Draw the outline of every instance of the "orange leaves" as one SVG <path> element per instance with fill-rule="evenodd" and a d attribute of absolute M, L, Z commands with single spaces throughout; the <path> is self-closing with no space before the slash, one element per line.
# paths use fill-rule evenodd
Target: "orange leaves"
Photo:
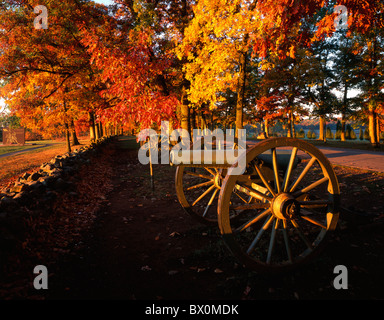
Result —
<path fill-rule="evenodd" d="M 293 44 L 290 48 L 289 53 L 287 53 L 287 56 L 292 57 L 290 58 L 295 59 L 295 55 L 296 49 L 294 45 Z"/>
<path fill-rule="evenodd" d="M 167 52 L 161 55 L 157 54 L 153 46 L 154 31 L 146 25 L 129 28 L 125 33 L 114 33 L 106 27 L 109 37 L 103 37 L 103 30 L 89 30 L 82 27 L 82 43 L 87 46 L 91 57 L 91 61 L 94 66 L 101 70 L 101 80 L 109 85 L 101 92 L 103 98 L 113 101 L 107 109 L 100 109 L 99 113 L 102 119 L 127 123 L 137 122 L 143 127 L 150 127 L 154 121 L 160 123 L 161 120 L 173 118 L 175 109 L 178 102 L 175 96 L 170 93 L 167 87 L 166 78 L 169 69 L 172 63 L 172 58 Z"/>
<path fill-rule="evenodd" d="M 7 103 L 21 118 L 23 125 L 29 128 L 38 130 L 46 134 L 58 134 L 63 130 L 64 121 L 68 124 L 83 116 L 97 96 L 91 88 L 95 88 L 98 84 L 97 70 L 91 68 L 89 62 L 89 56 L 79 41 L 78 24 L 87 21 L 88 25 L 95 23 L 91 17 L 96 16 L 94 7 L 88 3 L 78 7 L 73 1 L 47 4 L 49 13 L 49 28 L 43 32 L 37 32 L 33 27 L 33 20 L 27 2 L 12 2 L 12 9 L 0 10 L 1 17 L 6 16 L 8 20 L 2 20 L 2 30 L 10 30 L 6 33 L 0 31 L 0 45 L 2 52 L 0 59 L 0 74 L 8 79 L 2 90 L 8 97 Z"/>

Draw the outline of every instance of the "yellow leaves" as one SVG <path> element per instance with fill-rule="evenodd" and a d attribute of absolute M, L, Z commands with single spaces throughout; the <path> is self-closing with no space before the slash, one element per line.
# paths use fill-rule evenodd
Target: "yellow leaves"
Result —
<path fill-rule="evenodd" d="M 182 44 L 176 49 L 177 55 L 180 59 L 187 57 L 188 62 L 184 67 L 185 76 L 191 83 L 191 87 L 189 91 L 189 100 L 195 104 L 208 103 L 211 108 L 215 108 L 215 103 L 219 101 L 218 93 L 230 89 L 235 91 L 238 80 L 238 71 L 239 50 L 243 49 L 247 50 L 249 43 L 244 43 L 245 35 L 256 30 L 261 20 L 256 10 L 248 10 L 248 6 L 241 0 L 230 1 L 226 0 L 219 0 L 215 1 L 205 0 L 201 0 L 193 7 L 194 13 L 194 18 L 185 31 L 185 37 Z"/>
<path fill-rule="evenodd" d="M 288 54 L 287 52 L 287 56 L 292 57 L 290 58 L 295 59 L 295 55 L 296 49 L 294 45 L 293 44 L 290 48 Z"/>
<path fill-rule="evenodd" d="M 273 70 L 271 69 L 275 68 L 275 64 L 271 61 L 273 60 L 267 60 L 265 59 L 260 61 L 259 66 L 261 69 L 262 70 L 264 71 L 269 70 Z"/>

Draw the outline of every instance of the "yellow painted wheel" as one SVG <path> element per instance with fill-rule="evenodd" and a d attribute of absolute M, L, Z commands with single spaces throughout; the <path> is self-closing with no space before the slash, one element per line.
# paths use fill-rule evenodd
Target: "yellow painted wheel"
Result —
<path fill-rule="evenodd" d="M 335 229 L 338 220 L 340 196 L 338 181 L 331 164 L 321 151 L 312 145 L 302 140 L 287 138 L 274 138 L 265 140 L 247 150 L 246 157 L 247 169 L 243 175 L 227 175 L 222 183 L 219 197 L 218 210 L 218 222 L 221 233 L 227 245 L 232 252 L 245 266 L 256 270 L 269 272 L 287 270 L 309 260 L 319 252 L 329 232 Z M 238 211 L 237 220 L 230 219 L 230 215 Z"/>

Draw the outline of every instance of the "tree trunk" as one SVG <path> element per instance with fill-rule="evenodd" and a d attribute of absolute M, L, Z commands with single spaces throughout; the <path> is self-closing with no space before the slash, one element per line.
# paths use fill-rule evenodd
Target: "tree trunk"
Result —
<path fill-rule="evenodd" d="M 71 138 L 72 144 L 73 146 L 78 145 L 80 145 L 80 142 L 79 142 L 77 137 L 75 128 L 73 118 L 71 121 Z"/>
<path fill-rule="evenodd" d="M 197 128 L 196 123 L 196 117 L 197 113 L 195 109 L 192 109 L 191 111 L 191 115 L 190 117 L 191 121 L 190 121 L 192 129 L 191 132 L 192 132 L 194 131 L 192 130 Z"/>
<path fill-rule="evenodd" d="M 292 137 L 294 138 L 296 137 L 295 126 L 295 118 L 293 112 L 291 112 L 291 117 L 292 133 Z"/>
<path fill-rule="evenodd" d="M 66 113 L 67 111 L 65 98 L 63 101 L 63 107 L 65 116 L 64 119 L 64 124 L 66 137 L 67 147 L 67 152 L 70 153 L 71 153 L 70 135 L 69 127 L 68 122 L 67 116 Z"/>
<path fill-rule="evenodd" d="M 95 127 L 94 118 L 94 114 L 93 112 L 89 112 L 89 124 L 90 136 L 90 140 L 93 141 L 96 139 Z"/>
<path fill-rule="evenodd" d="M 192 112 L 191 114 L 191 110 L 188 105 L 187 103 L 188 108 L 187 106 L 187 110 L 188 112 L 187 114 L 188 130 L 190 137 L 192 137 L 192 128 L 193 130 L 191 116 Z"/>
<path fill-rule="evenodd" d="M 319 136 L 318 140 L 326 141 L 325 140 L 325 136 L 324 131 L 325 121 L 324 116 L 320 116 L 319 121 Z"/>
<path fill-rule="evenodd" d="M 268 119 L 265 119 L 264 122 L 264 129 L 265 137 L 268 138 L 269 138 L 269 123 Z"/>
<path fill-rule="evenodd" d="M 290 108 L 288 112 L 288 116 L 287 118 L 288 124 L 287 137 L 290 138 L 292 137 L 292 111 Z"/>
<path fill-rule="evenodd" d="M 180 122 L 181 128 L 189 132 L 190 127 L 189 122 L 189 108 L 187 98 L 186 86 L 184 85 L 183 84 L 182 91 L 181 103 L 180 112 Z"/>
<path fill-rule="evenodd" d="M 94 128 L 96 135 L 96 140 L 100 139 L 101 136 L 100 135 L 99 124 L 95 122 L 95 130 Z"/>
<path fill-rule="evenodd" d="M 238 139 L 238 131 L 239 129 L 243 129 L 243 114 L 245 90 L 246 77 L 246 73 L 247 53 L 245 52 L 241 52 L 240 55 L 240 62 L 239 60 L 240 71 L 238 85 L 238 91 L 236 107 L 236 130 L 235 135 Z"/>
<path fill-rule="evenodd" d="M 71 149 L 70 136 L 69 126 L 67 122 L 65 122 L 65 129 L 67 146 L 67 152 L 70 153 L 71 153 Z"/>
<path fill-rule="evenodd" d="M 100 136 L 100 137 L 104 136 L 104 132 L 102 123 L 100 122 L 99 122 Z"/>
<path fill-rule="evenodd" d="M 342 114 L 341 125 L 341 141 L 345 141 L 346 139 L 345 133 L 346 127 L 346 118 L 344 113 Z"/>
<path fill-rule="evenodd" d="M 377 85 L 377 79 L 372 75 L 370 79 L 370 89 L 371 93 L 370 100 L 368 107 L 369 125 L 370 140 L 371 144 L 374 148 L 379 148 L 379 140 L 377 140 L 377 125 L 376 116 L 377 118 L 376 109 L 376 103 L 375 101 L 379 93 L 379 89 Z M 376 70 L 378 62 L 377 53 L 377 39 L 378 38 L 374 37 L 371 55 L 371 70 Z"/>
<path fill-rule="evenodd" d="M 343 100 L 342 111 L 341 130 L 341 141 L 345 141 L 346 139 L 345 133 L 346 127 L 346 120 L 347 102 L 348 84 L 346 80 L 344 83 L 344 91 Z"/>
<path fill-rule="evenodd" d="M 201 114 L 201 129 L 204 130 L 208 127 L 207 126 L 205 116 L 203 112 Z"/>
<path fill-rule="evenodd" d="M 380 132 L 381 134 L 380 127 L 380 120 L 378 114 L 376 114 L 376 130 L 377 136 L 376 138 L 379 145 L 380 143 Z"/>
<path fill-rule="evenodd" d="M 376 113 L 373 106 L 370 106 L 369 113 L 369 125 L 370 141 L 372 146 L 378 149 L 379 145 L 377 138 L 376 119 Z"/>

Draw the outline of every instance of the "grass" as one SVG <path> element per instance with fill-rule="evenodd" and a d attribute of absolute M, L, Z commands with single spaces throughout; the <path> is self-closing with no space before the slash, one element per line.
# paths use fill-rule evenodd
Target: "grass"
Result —
<path fill-rule="evenodd" d="M 44 141 L 32 141 L 26 142 L 26 144 L 22 146 L 21 145 L 13 146 L 5 145 L 7 146 L 0 145 L 0 155 L 3 155 L 9 153 L 21 151 L 32 148 L 39 148 L 50 145 L 51 144 L 57 144 L 61 142 L 59 142 L 51 140 L 48 140 Z"/>
<path fill-rule="evenodd" d="M 31 142 L 23 147 L 28 148 L 37 146 L 48 145 L 48 146 L 1 158 L 0 159 L 0 190 L 10 183 L 15 181 L 22 173 L 31 171 L 39 167 L 42 163 L 47 162 L 57 155 L 63 154 L 67 152 L 67 147 L 65 142 L 61 141 L 46 140 L 46 141 Z M 89 141 L 85 139 L 80 140 L 81 145 L 73 147 L 72 149 L 80 148 L 81 146 L 89 143 Z M 16 150 L 14 149 L 7 152 L 13 152 Z M 32 143 L 36 143 L 36 145 L 32 145 Z M 3 146 L 0 150 L 4 154 L 2 150 Z M 15 146 L 10 148 L 16 148 Z"/>

